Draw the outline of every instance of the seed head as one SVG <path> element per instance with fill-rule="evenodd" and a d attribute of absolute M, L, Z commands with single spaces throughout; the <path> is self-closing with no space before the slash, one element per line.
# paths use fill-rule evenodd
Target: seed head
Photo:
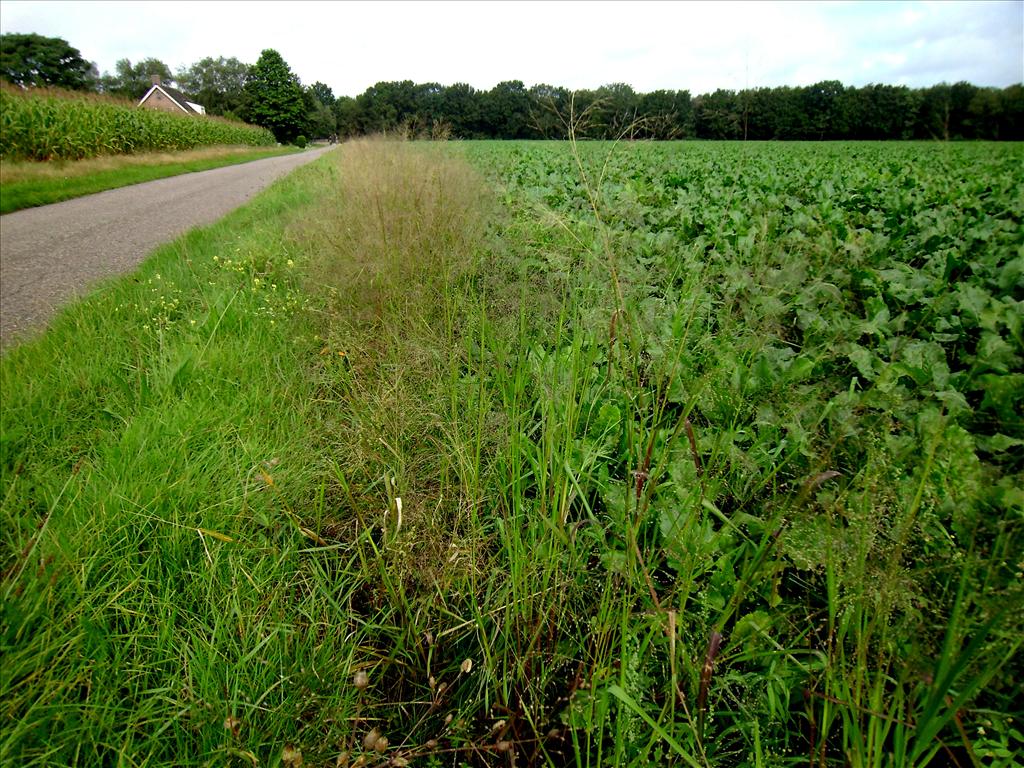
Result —
<path fill-rule="evenodd" d="M 238 737 L 241 724 L 241 721 L 233 716 L 228 715 L 223 724 L 224 729 L 230 731 L 234 737 Z"/>
<path fill-rule="evenodd" d="M 468 674 L 472 671 L 473 665 L 472 659 L 468 658 L 462 662 L 460 668 L 462 673 Z"/>
<path fill-rule="evenodd" d="M 353 677 L 353 685 L 357 690 L 362 691 L 368 687 L 369 682 L 367 672 L 360 670 L 355 673 Z"/>
<path fill-rule="evenodd" d="M 303 761 L 301 750 L 289 744 L 283 748 L 281 759 L 284 765 L 288 768 L 301 768 Z"/>
<path fill-rule="evenodd" d="M 369 750 L 374 749 L 377 742 L 382 736 L 380 730 L 376 728 L 374 728 L 364 736 L 363 743 L 364 749 Z"/>

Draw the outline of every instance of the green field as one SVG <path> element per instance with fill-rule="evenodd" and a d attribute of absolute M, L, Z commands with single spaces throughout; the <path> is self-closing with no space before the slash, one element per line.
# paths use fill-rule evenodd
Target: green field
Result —
<path fill-rule="evenodd" d="M 0 763 L 16 765 L 363 765 L 1010 766 L 1024 747 L 1018 691 L 1024 683 L 1024 364 L 1024 148 L 1014 144 L 468 142 L 436 145 L 359 140 L 307 165 L 219 224 L 160 249 L 139 271 L 66 310 L 41 339 L 13 348 L 0 360 L 0 565 L 3 575 Z"/>

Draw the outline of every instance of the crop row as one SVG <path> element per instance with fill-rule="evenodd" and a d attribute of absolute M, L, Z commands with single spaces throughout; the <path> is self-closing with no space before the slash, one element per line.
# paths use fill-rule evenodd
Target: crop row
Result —
<path fill-rule="evenodd" d="M 46 92 L 22 92 L 4 87 L 0 92 L 0 153 L 5 159 L 44 160 L 69 160 L 114 154 L 126 154 L 150 151 L 184 150 L 213 145 L 270 145 L 274 143 L 273 135 L 265 129 L 209 117 L 181 116 L 138 108 L 130 104 L 87 97 L 81 98 Z"/>

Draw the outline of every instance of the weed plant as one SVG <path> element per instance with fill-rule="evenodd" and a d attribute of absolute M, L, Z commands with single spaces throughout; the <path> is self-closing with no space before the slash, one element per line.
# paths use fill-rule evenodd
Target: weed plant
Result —
<path fill-rule="evenodd" d="M 1004 741 L 1018 712 L 1020 612 L 1020 392 L 1011 393 L 1021 366 L 1019 267 L 1021 222 L 1019 148 L 850 145 L 816 146 L 628 145 L 474 146 L 467 150 L 503 187 L 516 216 L 506 238 L 519 241 L 530 278 L 555 280 L 570 298 L 557 324 L 562 333 L 534 336 L 524 401 L 539 403 L 525 431 L 550 450 L 524 475 L 537 484 L 522 496 L 555 504 L 549 523 L 596 535 L 587 561 L 591 575 L 604 572 L 614 624 L 601 610 L 586 624 L 590 637 L 610 637 L 605 654 L 591 653 L 585 691 L 560 713 L 578 762 L 651 763 L 671 759 L 686 762 L 926 765 L 938 760 L 967 763 L 1000 751 L 986 740 L 984 723 L 997 722 Z M 985 172 L 966 181 L 971 165 Z"/>

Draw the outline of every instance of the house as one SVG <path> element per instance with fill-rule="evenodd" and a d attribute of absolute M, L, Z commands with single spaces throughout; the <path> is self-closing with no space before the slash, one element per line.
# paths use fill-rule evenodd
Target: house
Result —
<path fill-rule="evenodd" d="M 193 115 L 205 115 L 206 111 L 204 106 L 188 100 L 182 92 L 172 87 L 162 84 L 160 75 L 152 75 L 152 86 L 139 102 L 137 106 L 173 113 L 183 113 Z"/>

